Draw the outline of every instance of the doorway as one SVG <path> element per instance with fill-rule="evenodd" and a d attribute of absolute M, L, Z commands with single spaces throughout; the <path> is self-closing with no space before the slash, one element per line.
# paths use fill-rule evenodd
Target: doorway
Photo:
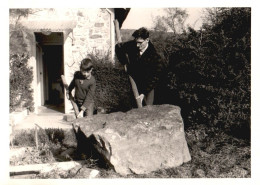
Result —
<path fill-rule="evenodd" d="M 37 43 L 38 41 L 37 48 L 41 48 L 36 50 L 42 54 L 37 54 L 40 58 L 37 62 L 38 67 L 37 68 L 39 87 L 40 88 L 39 92 L 39 96 L 41 100 L 41 106 L 46 107 L 45 112 L 51 112 L 55 111 L 63 113 L 65 112 L 64 103 L 64 89 L 61 78 L 61 75 L 64 74 L 63 50 L 63 40 L 60 38 L 64 35 L 61 33 L 51 33 L 50 35 L 46 35 L 39 33 L 35 33 L 36 37 Z"/>

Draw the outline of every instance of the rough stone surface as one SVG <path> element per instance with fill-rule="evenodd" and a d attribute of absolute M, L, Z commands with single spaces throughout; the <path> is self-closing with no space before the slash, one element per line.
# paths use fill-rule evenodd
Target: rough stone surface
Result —
<path fill-rule="evenodd" d="M 91 134 L 103 136 L 110 144 L 112 148 L 112 155 L 110 161 L 117 172 L 123 175 L 134 173 L 139 174 L 145 174 L 159 169 L 175 167 L 191 160 L 191 158 L 185 137 L 183 120 L 180 114 L 180 108 L 172 105 L 155 105 L 151 106 L 147 106 L 137 109 L 133 109 L 125 113 L 119 112 L 108 114 L 102 114 L 96 115 L 92 118 L 83 118 L 75 120 L 79 124 L 81 129 L 88 138 Z"/>

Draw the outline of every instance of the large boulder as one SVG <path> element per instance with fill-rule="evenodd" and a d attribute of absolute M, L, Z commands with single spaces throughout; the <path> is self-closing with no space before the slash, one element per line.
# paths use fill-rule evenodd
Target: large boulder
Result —
<path fill-rule="evenodd" d="M 133 173 L 140 174 L 145 174 L 159 169 L 166 168 L 176 167 L 191 160 L 191 158 L 185 137 L 183 120 L 180 114 L 180 108 L 172 105 L 152 105 L 137 109 L 133 109 L 125 113 L 119 112 L 108 114 L 99 114 L 92 117 L 94 118 L 82 118 L 75 121 L 80 127 L 82 132 L 88 137 L 93 137 L 103 139 L 108 142 L 112 150 L 109 156 L 111 164 L 113 165 L 116 172 L 124 175 Z M 102 140 L 101 142 L 104 148 L 108 148 Z"/>

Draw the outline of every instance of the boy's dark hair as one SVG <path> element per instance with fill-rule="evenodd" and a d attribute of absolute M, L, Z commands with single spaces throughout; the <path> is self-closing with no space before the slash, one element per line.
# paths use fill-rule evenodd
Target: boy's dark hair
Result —
<path fill-rule="evenodd" d="M 92 69 L 93 67 L 93 65 L 91 59 L 87 58 L 88 59 L 84 59 L 81 61 L 80 70 L 84 71 L 88 71 Z"/>
<path fill-rule="evenodd" d="M 140 28 L 133 33 L 132 35 L 134 38 L 138 38 L 141 37 L 143 39 L 147 39 L 149 36 L 149 31 L 144 27 L 142 27 Z"/>

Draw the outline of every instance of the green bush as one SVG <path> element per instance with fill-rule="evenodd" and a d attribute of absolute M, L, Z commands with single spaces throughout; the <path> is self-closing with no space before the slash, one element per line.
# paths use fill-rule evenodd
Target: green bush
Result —
<path fill-rule="evenodd" d="M 251 50 L 250 19 L 251 11 L 247 8 L 232 8 L 223 10 L 218 16 L 221 21 L 214 25 L 206 25 L 204 30 L 196 31 L 190 28 L 186 36 L 182 41 L 185 45 L 179 46 L 179 49 L 172 53 L 169 63 L 168 83 L 169 89 L 169 94 L 173 94 L 177 95 L 171 99 L 171 103 L 178 104 L 181 106 L 184 119 L 185 119 L 187 124 L 206 124 L 221 127 L 228 131 L 241 137 L 250 137 L 250 113 L 251 71 L 250 56 Z"/>
<path fill-rule="evenodd" d="M 10 56 L 9 60 L 10 72 L 9 70 L 10 86 L 10 112 L 22 110 L 26 108 L 33 112 L 34 108 L 32 95 L 33 91 L 31 85 L 33 78 L 33 74 L 32 69 L 28 65 L 28 59 L 31 57 L 27 54 L 31 52 L 30 51 L 29 43 L 34 40 L 34 35 L 26 30 L 20 23 L 21 17 L 26 17 L 35 11 L 32 9 L 10 9 L 9 12 L 10 19 L 9 30 L 9 56 Z"/>
<path fill-rule="evenodd" d="M 34 107 L 33 106 L 32 95 L 33 91 L 31 87 L 31 84 L 33 79 L 33 75 L 32 68 L 28 66 L 28 61 L 29 57 L 28 55 L 10 54 L 10 69 L 9 73 L 10 83 L 10 112 L 14 111 L 20 108 L 27 108 L 31 111 L 33 111 Z"/>
<path fill-rule="evenodd" d="M 128 76 L 124 70 L 123 66 L 117 62 L 114 65 L 107 57 L 99 58 L 93 55 L 90 55 L 94 66 L 93 75 L 96 79 L 97 84 L 95 101 L 96 107 L 101 107 L 105 108 L 108 112 L 121 111 L 125 111 L 129 110 L 134 107 L 136 107 L 136 105 L 133 94 L 131 88 Z"/>

